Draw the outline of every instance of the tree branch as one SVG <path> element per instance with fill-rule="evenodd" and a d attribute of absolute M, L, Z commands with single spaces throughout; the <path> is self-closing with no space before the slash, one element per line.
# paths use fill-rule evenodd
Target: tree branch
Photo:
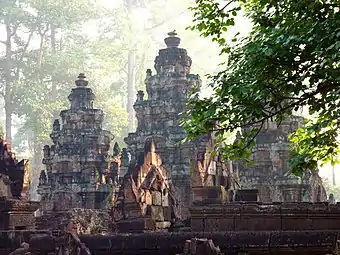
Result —
<path fill-rule="evenodd" d="M 22 64 L 23 59 L 28 48 L 30 42 L 33 36 L 34 31 L 33 29 L 30 33 L 30 34 L 26 43 L 22 51 L 22 53 L 18 61 L 16 73 L 15 71 L 15 80 L 18 79 L 19 75 L 19 68 Z"/>
<path fill-rule="evenodd" d="M 17 30 L 19 26 L 19 25 L 18 23 L 15 27 L 14 25 L 12 32 L 10 33 L 10 37 L 14 36 L 15 35 Z"/>
<path fill-rule="evenodd" d="M 223 8 L 218 11 L 223 12 L 230 4 L 234 2 L 234 0 L 230 0 Z"/>
<path fill-rule="evenodd" d="M 262 129 L 264 124 L 264 120 L 261 124 L 261 125 L 256 132 L 256 133 L 252 138 L 251 140 L 247 142 L 245 146 L 244 146 L 242 150 L 246 149 L 256 138 Z"/>
<path fill-rule="evenodd" d="M 326 83 L 328 84 L 324 84 L 324 86 L 320 85 L 318 87 L 315 91 L 308 94 L 309 95 L 305 94 L 305 97 L 302 97 L 298 100 L 284 107 L 282 107 L 278 110 L 264 117 L 259 120 L 244 124 L 240 125 L 236 125 L 232 126 L 233 131 L 234 130 L 239 128 L 243 128 L 249 126 L 255 125 L 263 122 L 275 116 L 276 115 L 281 113 L 289 109 L 302 104 L 302 103 L 310 98 L 315 96 L 320 93 L 324 93 L 334 89 L 339 88 L 340 84 L 336 83 L 337 84 L 330 84 Z M 227 128 L 229 127 L 226 128 L 214 129 L 208 131 L 230 131 L 231 127 Z"/>
<path fill-rule="evenodd" d="M 3 91 L 0 91 L 0 96 L 3 96 L 1 97 L 5 98 L 5 95 Z"/>

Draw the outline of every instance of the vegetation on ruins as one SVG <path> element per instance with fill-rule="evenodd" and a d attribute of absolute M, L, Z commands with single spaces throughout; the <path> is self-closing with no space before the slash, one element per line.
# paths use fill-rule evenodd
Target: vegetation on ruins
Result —
<path fill-rule="evenodd" d="M 279 1 L 275 0 L 229 0 L 220 2 L 208 0 L 196 0 L 196 4 L 192 9 L 194 16 L 194 24 L 190 29 L 199 31 L 203 37 L 209 37 L 220 46 L 221 54 L 228 54 L 228 61 L 222 64 L 224 70 L 215 75 L 210 75 L 211 85 L 214 92 L 210 98 L 198 99 L 198 92 L 194 91 L 188 104 L 190 117 L 182 121 L 191 139 L 210 131 L 215 130 L 218 138 L 217 146 L 223 147 L 224 156 L 231 159 L 243 159 L 249 162 L 254 139 L 261 128 L 265 128 L 268 121 L 276 121 L 278 124 L 301 109 L 308 111 L 309 116 L 304 126 L 289 138 L 292 143 L 290 151 L 291 155 L 290 163 L 293 174 L 301 176 L 306 169 L 315 170 L 318 166 L 318 162 L 335 164 L 339 152 L 340 104 L 339 94 L 340 84 L 340 1 L 290 0 Z M 225 35 L 236 22 L 236 17 L 244 12 L 253 24 L 251 32 L 245 38 L 236 34 L 229 42 Z M 243 132 L 240 138 L 224 147 L 224 134 L 245 128 L 251 126 L 250 131 Z"/>

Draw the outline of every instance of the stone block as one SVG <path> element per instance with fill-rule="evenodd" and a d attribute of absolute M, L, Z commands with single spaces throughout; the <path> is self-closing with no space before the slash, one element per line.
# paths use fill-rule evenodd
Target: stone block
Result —
<path fill-rule="evenodd" d="M 244 231 L 248 230 L 250 221 L 250 218 L 248 217 L 242 217 L 244 218 L 239 217 L 235 217 L 235 231 Z"/>
<path fill-rule="evenodd" d="M 44 251 L 53 253 L 55 245 L 55 242 L 54 237 L 46 233 L 43 234 L 36 234 L 32 235 L 29 239 L 29 244 L 31 249 L 32 248 L 34 250 L 44 250 Z"/>
<path fill-rule="evenodd" d="M 156 229 L 166 229 L 170 227 L 171 223 L 170 221 L 164 221 L 160 222 L 157 222 L 155 223 Z"/>
<path fill-rule="evenodd" d="M 309 216 L 310 218 L 311 229 L 316 230 L 327 230 L 332 229 L 333 224 L 332 220 L 330 223 L 330 219 L 329 219 L 327 214 L 322 215 L 318 214 L 320 215 L 311 215 Z M 288 225 L 288 223 L 285 224 Z"/>
<path fill-rule="evenodd" d="M 235 201 L 252 201 L 257 202 L 258 200 L 258 190 L 256 189 L 245 189 L 243 190 L 238 190 L 236 193 Z"/>
<path fill-rule="evenodd" d="M 234 231 L 235 229 L 235 221 L 234 217 L 227 217 L 229 218 L 225 218 L 219 219 L 219 220 L 217 228 L 217 231 Z"/>
<path fill-rule="evenodd" d="M 155 220 L 156 221 L 164 221 L 164 216 L 163 207 L 161 206 L 156 206 L 154 205 L 149 207 L 151 207 L 151 218 Z"/>
<path fill-rule="evenodd" d="M 147 218 L 138 218 L 140 219 L 128 220 L 122 220 L 116 223 L 117 225 L 118 231 L 121 233 L 135 233 L 147 231 L 152 231 L 156 230 L 156 223 L 153 219 Z"/>
<path fill-rule="evenodd" d="M 30 229 L 34 228 L 35 224 L 35 220 L 34 213 L 39 207 L 39 203 L 37 202 L 17 200 L 18 199 L 10 199 L 0 198 L 0 230 L 19 230 Z"/>
<path fill-rule="evenodd" d="M 168 192 L 164 195 L 163 193 L 162 197 L 162 201 L 161 205 L 164 206 L 169 206 L 169 199 Z"/>
<path fill-rule="evenodd" d="M 91 234 L 108 233 L 112 232 L 113 228 L 111 215 L 107 212 L 103 210 L 89 209 L 75 209 L 65 212 L 48 212 L 41 216 L 36 219 L 36 228 L 42 230 L 49 229 L 47 230 L 69 231 L 73 231 L 79 234 Z"/>
<path fill-rule="evenodd" d="M 210 219 L 205 219 L 204 222 L 205 223 L 204 226 L 204 232 L 215 232 L 219 225 L 220 221 L 219 219 L 213 218 L 208 218 Z"/>
<path fill-rule="evenodd" d="M 172 208 L 170 206 L 167 206 L 163 207 L 164 220 L 166 221 L 170 221 L 171 220 Z"/>
<path fill-rule="evenodd" d="M 282 226 L 282 230 L 291 230 L 295 231 L 308 230 L 313 230 L 311 223 L 312 223 L 311 219 L 308 218 L 308 215 L 300 215 L 296 214 L 298 215 L 293 215 L 286 217 L 288 216 L 283 216 L 281 222 Z M 324 226 L 325 228 L 323 229 L 328 229 L 328 224 L 327 224 L 327 228 L 326 226 Z M 328 222 L 327 220 L 326 223 L 328 223 Z"/>
<path fill-rule="evenodd" d="M 225 188 L 222 186 L 211 186 L 209 187 L 192 187 L 192 200 L 194 204 L 197 203 L 214 204 L 225 204 L 227 200 L 227 194 Z"/>
<path fill-rule="evenodd" d="M 151 192 L 152 200 L 152 205 L 154 205 L 161 206 L 162 204 L 162 196 L 161 192 L 157 191 L 153 191 Z"/>
<path fill-rule="evenodd" d="M 191 222 L 191 228 L 193 232 L 203 232 L 204 230 L 204 228 L 203 219 L 198 219 L 194 218 L 194 220 L 192 217 Z"/>
<path fill-rule="evenodd" d="M 140 207 L 127 207 L 129 206 L 125 207 L 125 217 L 128 218 L 137 218 L 142 216 L 142 211 Z"/>
<path fill-rule="evenodd" d="M 262 230 L 273 230 L 271 231 L 281 230 L 282 228 L 282 224 L 280 215 L 263 215 L 262 221 L 257 227 L 257 229 Z"/>
<path fill-rule="evenodd" d="M 146 207 L 145 216 L 146 217 L 151 218 L 157 221 L 164 221 L 164 211 L 162 206 L 149 205 Z"/>
<path fill-rule="evenodd" d="M 145 203 L 148 205 L 152 205 L 152 197 L 150 191 L 147 190 L 145 194 Z"/>
<path fill-rule="evenodd" d="M 23 229 L 33 229 L 35 225 L 35 219 L 33 214 L 29 215 L 30 214 L 10 214 L 9 217 L 9 228 L 12 229 L 18 229 L 16 228 Z"/>

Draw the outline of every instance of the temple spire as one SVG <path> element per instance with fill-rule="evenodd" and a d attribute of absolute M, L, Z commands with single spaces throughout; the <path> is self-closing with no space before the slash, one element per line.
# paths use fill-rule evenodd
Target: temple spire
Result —
<path fill-rule="evenodd" d="M 181 41 L 181 40 L 177 35 L 177 34 L 176 30 L 172 30 L 174 31 L 168 33 L 168 37 L 164 39 L 164 41 L 168 48 L 177 48 L 179 45 Z"/>
<path fill-rule="evenodd" d="M 85 77 L 84 73 L 80 73 L 78 76 L 78 78 L 75 82 L 76 86 L 79 87 L 84 87 L 88 86 L 88 81 L 84 79 L 86 79 L 86 75 Z"/>
<path fill-rule="evenodd" d="M 68 98 L 71 104 L 71 110 L 88 109 L 93 109 L 93 102 L 95 98 L 95 96 L 91 88 L 88 87 L 89 82 L 86 80 L 86 76 L 82 73 L 80 73 L 77 80 L 75 81 L 76 87 L 77 88 L 73 88 L 71 93 Z"/>

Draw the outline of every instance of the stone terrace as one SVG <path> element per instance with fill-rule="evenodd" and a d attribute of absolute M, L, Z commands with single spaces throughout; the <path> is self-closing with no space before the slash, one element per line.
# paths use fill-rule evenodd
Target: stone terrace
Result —
<path fill-rule="evenodd" d="M 125 255 L 140 254 L 146 254 L 151 255 L 155 254 L 170 255 L 178 254 L 182 252 L 186 241 L 195 237 L 213 239 L 214 244 L 219 246 L 222 252 L 229 254 L 289 254 L 293 253 L 298 254 L 325 254 L 329 253 L 336 242 L 340 233 L 340 231 L 306 231 L 302 232 L 292 231 L 265 231 L 257 232 L 239 231 L 237 232 L 203 233 L 192 232 L 190 233 L 163 233 L 121 234 L 109 236 L 80 236 L 80 240 L 90 249 L 92 254 L 122 254 L 123 250 Z M 46 254 L 54 251 L 55 248 L 61 247 L 62 243 L 58 242 L 58 236 L 65 236 L 65 232 L 29 231 L 5 231 L 0 233 L 0 255 L 9 253 L 17 248 L 23 242 L 29 243 L 32 254 Z"/>
<path fill-rule="evenodd" d="M 234 203 L 223 205 L 196 205 L 190 209 L 191 217 L 191 223 L 192 231 L 212 232 L 215 231 L 296 231 L 323 230 L 340 230 L 340 203 L 336 204 L 330 204 L 326 202 L 314 203 L 303 202 L 297 203 L 272 203 L 246 202 L 244 203 Z"/>

